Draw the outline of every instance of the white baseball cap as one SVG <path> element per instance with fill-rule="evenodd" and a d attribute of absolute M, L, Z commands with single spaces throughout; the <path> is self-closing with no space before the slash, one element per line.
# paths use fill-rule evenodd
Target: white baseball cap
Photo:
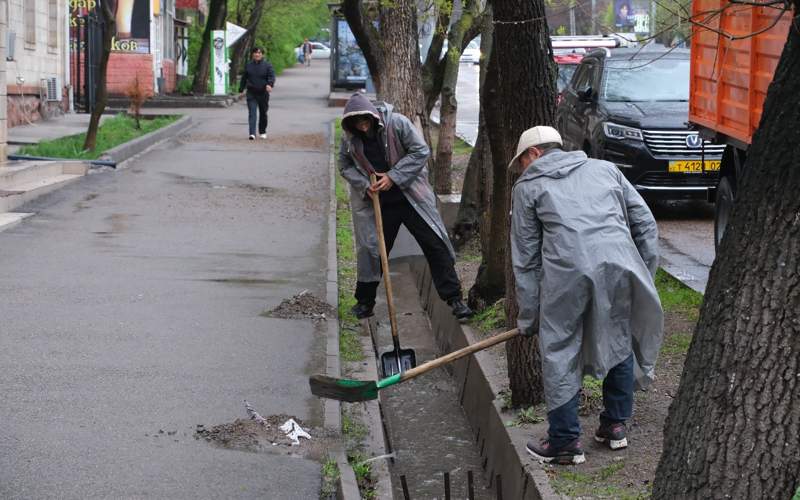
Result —
<path fill-rule="evenodd" d="M 507 167 L 512 169 L 521 155 L 530 148 L 544 144 L 550 144 L 555 143 L 563 146 L 563 141 L 558 131 L 552 127 L 546 126 L 537 126 L 524 131 L 521 135 L 517 147 L 516 154 Z"/>

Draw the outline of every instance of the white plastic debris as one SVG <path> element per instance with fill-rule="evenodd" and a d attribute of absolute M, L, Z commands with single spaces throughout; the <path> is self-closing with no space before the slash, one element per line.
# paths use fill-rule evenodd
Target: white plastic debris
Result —
<path fill-rule="evenodd" d="M 299 438 L 304 438 L 310 440 L 311 436 L 304 430 L 300 426 L 294 419 L 290 419 L 280 426 L 280 430 L 284 432 L 288 438 L 292 440 L 292 445 L 299 445 Z"/>

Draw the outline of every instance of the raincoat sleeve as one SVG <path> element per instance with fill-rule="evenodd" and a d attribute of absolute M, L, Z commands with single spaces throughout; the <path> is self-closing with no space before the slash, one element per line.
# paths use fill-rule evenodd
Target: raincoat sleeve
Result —
<path fill-rule="evenodd" d="M 527 192 L 518 185 L 514 189 L 512 195 L 511 232 L 511 254 L 513 271 L 516 281 L 516 297 L 519 309 L 517 324 L 520 331 L 523 335 L 534 335 L 538 319 L 540 300 L 540 278 L 542 267 L 542 225 L 536 214 L 534 204 L 529 201 Z"/>
<path fill-rule="evenodd" d="M 659 262 L 658 239 L 658 231 L 656 222 L 649 208 L 641 196 L 625 177 L 620 174 L 626 208 L 628 224 L 635 244 L 641 257 L 653 278 L 655 277 Z"/>
<path fill-rule="evenodd" d="M 396 114 L 393 118 L 393 123 L 398 138 L 407 153 L 386 173 L 399 188 L 403 189 L 408 188 L 412 183 L 420 174 L 426 164 L 430 151 L 424 140 L 420 135 L 416 128 L 410 120 L 404 116 Z"/>
<path fill-rule="evenodd" d="M 352 192 L 359 193 L 362 197 L 366 196 L 367 189 L 370 183 L 368 178 L 356 165 L 349 151 L 349 142 L 343 136 L 340 146 L 338 156 L 338 169 L 344 179 L 350 184 Z"/>

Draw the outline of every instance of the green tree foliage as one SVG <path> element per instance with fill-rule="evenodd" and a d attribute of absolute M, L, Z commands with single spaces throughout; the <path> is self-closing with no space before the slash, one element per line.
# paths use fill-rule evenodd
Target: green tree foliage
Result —
<path fill-rule="evenodd" d="M 327 33 L 323 37 L 321 30 L 330 26 L 330 17 L 326 0 L 268 0 L 260 23 L 255 36 L 255 45 L 263 49 L 267 58 L 273 65 L 277 73 L 297 63 L 294 49 L 307 37 L 311 39 L 327 39 Z M 228 4 L 231 22 L 237 22 L 234 17 L 240 2 L 245 9 L 251 0 L 229 0 Z"/>

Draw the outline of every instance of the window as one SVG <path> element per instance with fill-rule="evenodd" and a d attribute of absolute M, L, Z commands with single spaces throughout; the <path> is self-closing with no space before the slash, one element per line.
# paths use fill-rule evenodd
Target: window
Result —
<path fill-rule="evenodd" d="M 26 0 L 24 3 L 24 27 L 25 33 L 24 40 L 27 45 L 35 45 L 36 41 L 36 6 L 37 0 Z"/>
<path fill-rule="evenodd" d="M 48 0 L 48 18 L 49 22 L 48 29 L 48 48 L 58 48 L 58 34 L 59 30 L 58 27 L 58 0 Z"/>

